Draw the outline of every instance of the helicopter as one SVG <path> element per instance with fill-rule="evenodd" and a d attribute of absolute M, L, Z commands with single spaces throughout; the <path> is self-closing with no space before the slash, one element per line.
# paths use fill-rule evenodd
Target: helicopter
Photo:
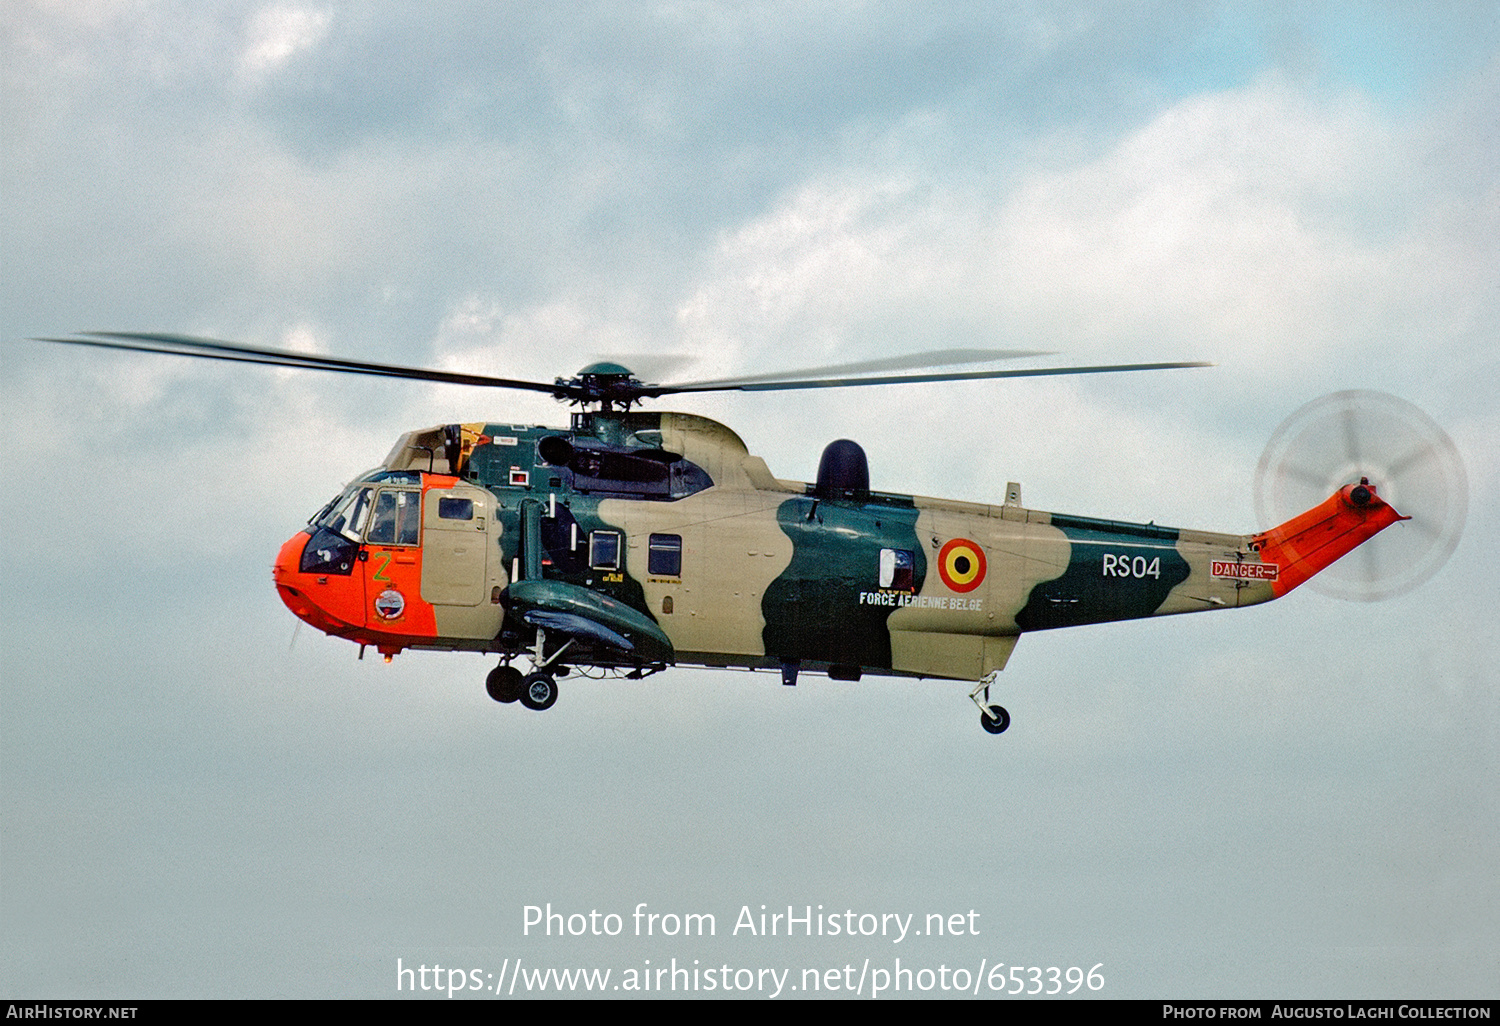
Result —
<path fill-rule="evenodd" d="M 1420 559 L 1397 586 L 1413 587 L 1447 560 L 1463 522 L 1466 485 L 1453 443 L 1416 408 L 1376 393 L 1340 393 L 1294 414 L 1274 438 L 1257 472 L 1257 503 L 1276 520 L 1252 535 L 1189 530 L 1028 509 L 1014 481 L 998 505 L 930 498 L 872 488 L 865 450 L 847 438 L 826 445 L 814 483 L 778 479 L 731 428 L 703 416 L 639 409 L 644 401 L 684 393 L 834 388 L 1019 377 L 1172 370 L 1211 366 L 1194 362 L 909 373 L 916 369 L 1048 354 L 993 350 L 948 350 L 778 374 L 667 384 L 644 382 L 621 363 L 601 361 L 549 383 L 375 363 L 172 334 L 89 332 L 38 341 L 282 367 L 541 392 L 576 407 L 566 428 L 498 422 L 445 424 L 406 432 L 377 467 L 348 484 L 279 549 L 271 574 L 280 599 L 303 622 L 390 659 L 405 650 L 469 651 L 499 657 L 484 685 L 494 701 L 545 711 L 559 700 L 558 679 L 571 673 L 639 679 L 679 666 L 773 671 L 790 687 L 806 672 L 850 682 L 869 675 L 968 681 L 985 732 L 1004 734 L 1012 717 L 989 693 L 1022 634 L 1032 631 L 1255 605 L 1285 596 L 1388 528 L 1408 520 L 1386 497 L 1404 479 L 1436 480 L 1438 516 L 1419 524 Z M 1361 451 L 1362 432 L 1399 454 L 1385 464 Z"/>

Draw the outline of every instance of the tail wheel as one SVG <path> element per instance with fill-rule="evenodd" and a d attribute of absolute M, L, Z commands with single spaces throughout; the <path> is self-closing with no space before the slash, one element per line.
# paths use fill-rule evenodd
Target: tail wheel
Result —
<path fill-rule="evenodd" d="M 984 730 L 992 734 L 998 735 L 1006 731 L 1010 724 L 1010 715 L 1004 707 L 997 705 L 989 705 L 981 715 L 981 724 Z"/>
<path fill-rule="evenodd" d="M 1269 529 L 1320 503 L 1340 488 L 1367 478 L 1379 495 L 1411 520 L 1386 530 L 1309 580 L 1307 586 L 1336 597 L 1369 602 L 1404 593 L 1426 581 L 1444 565 L 1458 543 L 1467 514 L 1468 488 L 1463 463 L 1450 437 L 1420 409 L 1397 397 L 1374 391 L 1346 391 L 1327 395 L 1298 409 L 1278 427 L 1262 455 L 1255 477 L 1255 508 L 1262 529 Z"/>

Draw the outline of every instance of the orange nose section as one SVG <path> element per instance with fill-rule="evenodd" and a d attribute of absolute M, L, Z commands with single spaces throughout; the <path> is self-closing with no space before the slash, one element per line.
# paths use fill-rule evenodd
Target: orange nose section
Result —
<path fill-rule="evenodd" d="M 298 532 L 282 546 L 273 565 L 273 578 L 279 586 L 285 583 L 290 583 L 297 572 L 306 543 L 311 539 L 307 532 Z"/>
<path fill-rule="evenodd" d="M 300 619 L 329 634 L 342 634 L 348 632 L 350 625 L 327 614 L 314 599 L 312 592 L 316 589 L 327 585 L 328 578 L 299 572 L 305 547 L 311 538 L 306 532 L 298 532 L 282 546 L 273 565 L 273 578 L 282 601 Z"/>
<path fill-rule="evenodd" d="M 311 623 L 315 622 L 311 614 L 317 610 L 303 591 L 297 587 L 298 568 L 306 544 L 311 538 L 304 532 L 300 532 L 283 544 L 273 565 L 273 578 L 279 595 L 291 611 L 301 619 Z"/>

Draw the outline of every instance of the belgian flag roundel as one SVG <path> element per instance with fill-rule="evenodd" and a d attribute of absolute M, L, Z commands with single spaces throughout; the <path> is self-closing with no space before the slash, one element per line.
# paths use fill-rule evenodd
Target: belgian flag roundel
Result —
<path fill-rule="evenodd" d="M 943 583 L 954 592 L 965 593 L 972 591 L 983 582 L 986 572 L 986 561 L 982 550 L 978 544 L 965 538 L 956 538 L 947 542 L 941 549 L 938 556 L 938 572 Z"/>

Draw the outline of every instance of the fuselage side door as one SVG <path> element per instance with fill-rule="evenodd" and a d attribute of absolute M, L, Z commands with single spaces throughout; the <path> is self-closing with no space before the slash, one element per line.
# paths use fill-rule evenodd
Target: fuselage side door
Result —
<path fill-rule="evenodd" d="M 499 631 L 504 614 L 496 598 L 508 582 L 498 544 L 500 526 L 495 518 L 494 499 L 489 491 L 459 482 L 450 487 L 432 487 L 426 492 L 423 519 L 421 598 L 433 607 L 438 637 L 465 638 L 493 638 Z"/>
<path fill-rule="evenodd" d="M 430 618 L 422 615 L 419 602 L 422 567 L 421 530 L 422 493 L 419 488 L 386 486 L 376 491 L 368 522 L 362 559 L 368 628 L 387 633 L 421 635 L 430 633 Z"/>

